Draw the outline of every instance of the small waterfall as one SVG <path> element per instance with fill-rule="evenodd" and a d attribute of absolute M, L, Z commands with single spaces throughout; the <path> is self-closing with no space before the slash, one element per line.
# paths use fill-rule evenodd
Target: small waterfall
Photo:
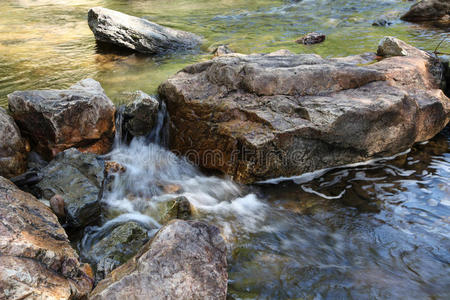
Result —
<path fill-rule="evenodd" d="M 81 254 L 85 255 L 94 244 L 101 238 L 109 234 L 114 227 L 129 221 L 136 221 L 148 229 L 150 236 L 162 225 L 162 214 L 168 202 L 177 197 L 185 196 L 197 211 L 195 218 L 206 220 L 221 227 L 225 236 L 244 231 L 256 231 L 260 229 L 269 206 L 252 194 L 245 194 L 239 185 L 230 180 L 212 176 L 205 176 L 193 165 L 184 158 L 178 157 L 167 149 L 169 137 L 169 118 L 165 103 L 161 101 L 154 129 L 145 137 L 134 137 L 128 145 L 125 141 L 127 136 L 123 136 L 123 106 L 118 109 L 116 122 L 117 130 L 113 151 L 106 156 L 109 160 L 117 162 L 126 168 L 126 172 L 114 177 L 108 188 L 104 190 L 102 202 L 102 214 L 103 224 L 99 227 L 87 227 L 80 246 Z M 167 187 L 176 187 L 174 190 Z"/>
<path fill-rule="evenodd" d="M 153 130 L 150 132 L 146 138 L 147 143 L 152 143 L 160 145 L 164 147 L 168 147 L 169 137 L 169 121 L 170 121 L 166 105 L 164 101 L 160 100 L 160 104 L 159 109 Z"/>
<path fill-rule="evenodd" d="M 126 137 L 123 129 L 124 117 L 125 105 L 120 105 L 117 109 L 115 122 L 116 132 L 115 134 L 113 148 L 116 148 L 120 146 L 123 142 Z"/>

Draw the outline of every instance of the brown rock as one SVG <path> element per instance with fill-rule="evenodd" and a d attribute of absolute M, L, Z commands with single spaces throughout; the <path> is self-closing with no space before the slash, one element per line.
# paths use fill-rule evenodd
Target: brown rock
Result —
<path fill-rule="evenodd" d="M 162 99 L 166 100 L 171 121 L 170 148 L 194 160 L 202 167 L 219 170 L 231 176 L 238 181 L 247 183 L 283 176 L 292 176 L 324 168 L 362 161 L 381 156 L 392 155 L 407 149 L 417 142 L 426 140 L 438 133 L 449 122 L 450 102 L 439 88 L 443 70 L 441 65 L 433 56 L 404 43 L 398 42 L 407 55 L 386 58 L 378 62 L 362 66 L 356 64 L 367 59 L 367 54 L 359 58 L 325 60 L 316 55 L 268 54 L 257 54 L 251 55 L 231 54 L 187 67 L 169 79 L 158 88 Z"/>
<path fill-rule="evenodd" d="M 217 228 L 201 222 L 174 220 L 160 230 L 152 240 L 146 244 L 136 256 L 110 273 L 105 279 L 101 281 L 91 294 L 90 299 L 150 299 L 226 299 L 227 289 L 227 277 L 226 248 L 225 243 Z"/>
<path fill-rule="evenodd" d="M 66 90 L 52 90 L 18 91 L 8 95 L 8 103 L 13 117 L 21 129 L 23 134 L 29 137 L 36 151 L 48 159 L 52 158 L 58 153 L 68 148 L 75 147 L 82 151 L 103 154 L 110 150 L 114 133 L 114 123 L 115 107 L 111 101 L 105 94 L 99 83 L 91 79 L 84 79 Z"/>
<path fill-rule="evenodd" d="M 421 0 L 413 5 L 408 12 L 404 14 L 401 18 L 402 20 L 416 22 L 424 21 L 439 20 L 444 18 L 450 16 L 450 1 L 446 0 Z"/>
<path fill-rule="evenodd" d="M 71 246 L 64 230 L 58 222 L 57 218 L 50 209 L 31 195 L 20 190 L 5 178 L 0 177 L 0 241 L 0 295 L 6 295 L 6 299 L 21 299 L 26 297 L 44 299 L 78 299 L 86 296 L 92 288 L 92 278 L 81 269 L 77 253 Z"/>
<path fill-rule="evenodd" d="M 8 115 L 4 109 L 0 108 L 0 142 L 1 140 L 0 149 L 0 175 L 9 178 L 19 175 L 26 171 L 26 153 L 25 144 L 20 132 L 12 117 Z"/>
<path fill-rule="evenodd" d="M 306 34 L 297 40 L 295 42 L 299 44 L 309 45 L 313 44 L 322 43 L 324 40 L 325 42 L 326 37 L 324 34 L 313 32 Z"/>

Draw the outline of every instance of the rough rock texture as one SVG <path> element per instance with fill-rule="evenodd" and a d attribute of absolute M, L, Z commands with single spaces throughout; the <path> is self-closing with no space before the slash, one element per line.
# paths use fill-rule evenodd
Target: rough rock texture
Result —
<path fill-rule="evenodd" d="M 126 132 L 133 136 L 144 136 L 150 133 L 154 126 L 157 116 L 159 105 L 159 103 L 157 99 L 141 91 L 137 91 L 130 96 L 130 103 L 126 107 L 123 113 L 124 128 Z"/>
<path fill-rule="evenodd" d="M 124 263 L 138 252 L 138 251 L 149 239 L 148 233 L 146 228 L 134 221 L 130 221 L 125 223 L 116 223 L 109 226 L 94 234 L 91 234 L 89 241 L 83 244 L 83 250 L 82 248 L 83 257 L 87 258 L 91 263 L 96 265 L 96 281 L 100 281 L 116 267 Z"/>
<path fill-rule="evenodd" d="M 423 141 L 432 137 L 448 124 L 450 107 L 449 100 L 439 88 L 443 67 L 433 56 L 406 44 L 400 43 L 408 55 L 385 58 L 378 62 L 362 66 L 356 64 L 367 59 L 367 54 L 341 59 L 326 60 L 316 55 L 296 55 L 281 52 L 265 55 L 249 55 L 231 54 L 186 67 L 159 87 L 160 96 L 167 102 L 171 123 L 170 148 L 206 168 L 219 170 L 232 176 L 235 180 L 247 183 L 282 176 L 292 176 L 324 168 L 362 161 L 381 156 L 391 155 L 407 149 L 416 142 Z"/>
<path fill-rule="evenodd" d="M 402 16 L 401 19 L 407 21 L 423 21 L 438 20 L 450 15 L 450 1 L 446 0 L 423 0 L 416 3 L 411 7 L 409 11 Z"/>
<path fill-rule="evenodd" d="M 188 49 L 196 47 L 201 41 L 200 37 L 192 33 L 168 28 L 141 18 L 139 18 L 101 7 L 95 7 L 89 10 L 88 17 L 88 23 L 97 40 L 114 44 L 134 50 L 142 53 L 151 54 L 163 53 L 179 49 Z"/>
<path fill-rule="evenodd" d="M 82 151 L 86 151 L 101 154 L 109 152 L 114 134 L 114 123 L 115 107 L 98 82 L 91 79 L 84 79 L 66 90 L 49 90 L 17 91 L 8 95 L 9 109 L 24 135 L 29 137 L 38 153 L 49 159 L 58 153 L 68 148 L 75 147 Z"/>
<path fill-rule="evenodd" d="M 235 52 L 231 49 L 230 49 L 228 45 L 220 45 L 214 49 L 211 53 L 215 56 L 220 56 L 233 53 Z"/>
<path fill-rule="evenodd" d="M 227 277 L 226 248 L 225 243 L 217 228 L 201 222 L 174 220 L 160 230 L 153 239 L 142 248 L 140 253 L 123 265 L 117 268 L 102 281 L 98 285 L 91 294 L 90 299 L 149 299 L 149 297 L 153 299 L 226 299 L 227 287 Z"/>
<path fill-rule="evenodd" d="M 324 34 L 313 32 L 306 34 L 294 42 L 301 44 L 308 45 L 320 43 L 324 41 L 325 41 L 326 37 Z"/>
<path fill-rule="evenodd" d="M 86 296 L 92 288 L 93 279 L 89 276 L 79 262 L 77 253 L 71 247 L 65 231 L 60 225 L 57 218 L 50 209 L 31 195 L 20 190 L 7 179 L 0 176 L 0 299 L 76 299 Z"/>
<path fill-rule="evenodd" d="M 25 172 L 26 168 L 26 153 L 25 144 L 20 132 L 12 117 L 8 115 L 4 109 L 0 108 L 0 142 L 1 140 L 0 149 L 0 175 L 8 178 L 13 177 Z"/>
<path fill-rule="evenodd" d="M 377 51 L 377 55 L 385 57 L 398 56 L 404 56 L 408 55 L 408 53 L 406 49 L 408 48 L 406 43 L 393 37 L 384 37 L 380 42 Z"/>
<path fill-rule="evenodd" d="M 49 200 L 55 195 L 61 195 L 64 199 L 67 221 L 70 226 L 75 227 L 83 227 L 93 222 L 97 221 L 100 214 L 100 206 L 99 202 L 102 195 L 102 188 L 104 177 L 104 162 L 94 154 L 88 153 L 83 153 L 73 148 L 60 152 L 42 171 L 42 175 L 43 179 L 36 185 L 41 191 L 42 198 Z"/>

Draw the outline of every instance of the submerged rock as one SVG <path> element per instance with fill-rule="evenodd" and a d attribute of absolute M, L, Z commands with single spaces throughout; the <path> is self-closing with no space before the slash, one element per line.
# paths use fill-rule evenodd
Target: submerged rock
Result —
<path fill-rule="evenodd" d="M 147 54 L 156 54 L 181 49 L 190 49 L 195 47 L 201 42 L 201 38 L 195 34 L 166 27 L 160 25 L 149 21 L 145 19 L 139 18 L 101 7 L 94 7 L 89 10 L 88 17 L 88 23 L 97 40 L 113 44 Z"/>
<path fill-rule="evenodd" d="M 406 44 L 401 44 L 407 55 L 391 57 L 363 66 L 352 63 L 366 59 L 367 54 L 360 58 L 327 60 L 312 54 L 296 55 L 279 53 L 249 55 L 231 54 L 186 67 L 160 86 L 159 91 L 161 98 L 167 102 L 171 123 L 170 148 L 178 153 L 185 155 L 203 167 L 222 171 L 240 182 L 248 183 L 283 176 L 292 176 L 320 169 L 362 161 L 381 156 L 388 156 L 406 150 L 416 142 L 427 140 L 439 132 L 449 122 L 450 102 L 439 88 L 442 75 L 442 66 L 435 57 Z"/>
<path fill-rule="evenodd" d="M 320 43 L 324 41 L 325 41 L 326 37 L 324 34 L 313 32 L 306 34 L 294 42 L 300 44 L 308 45 Z"/>
<path fill-rule="evenodd" d="M 73 148 L 60 152 L 42 171 L 42 179 L 37 185 L 45 199 L 50 200 L 54 195 L 59 195 L 64 199 L 66 215 L 68 224 L 72 227 L 83 227 L 98 220 L 100 213 L 100 206 L 99 202 L 102 195 L 102 188 L 104 177 L 104 162 L 94 154 L 88 153 L 83 153 Z"/>
<path fill-rule="evenodd" d="M 92 244 L 88 245 L 89 249 L 83 249 L 83 256 L 87 258 L 92 264 L 96 264 L 97 271 L 95 277 L 97 282 L 101 280 L 114 269 L 118 266 L 124 263 L 138 252 L 138 251 L 149 239 L 147 229 L 141 225 L 133 221 L 120 224 L 116 224 L 97 234 L 93 235 L 94 239 L 95 239 Z"/>
<path fill-rule="evenodd" d="M 132 136 L 144 136 L 149 134 L 153 128 L 155 124 L 157 117 L 159 107 L 159 103 L 157 99 L 141 91 L 137 91 L 131 95 L 130 102 L 126 107 L 123 113 L 124 130 Z"/>
<path fill-rule="evenodd" d="M 226 299 L 227 291 L 227 268 L 225 243 L 217 228 L 201 222 L 174 220 L 160 230 L 153 239 L 142 248 L 139 253 L 125 264 L 112 271 L 105 279 L 101 281 L 90 295 L 90 299 L 122 299 L 126 298 L 141 299 L 192 299 Z"/>
<path fill-rule="evenodd" d="M 17 91 L 8 95 L 9 108 L 13 117 L 18 124 L 23 134 L 30 138 L 36 151 L 48 159 L 52 158 L 58 153 L 72 147 L 85 151 L 101 154 L 109 152 L 114 134 L 114 121 L 115 107 L 98 82 L 92 79 L 84 79 L 66 90 L 49 90 Z"/>
<path fill-rule="evenodd" d="M 426 21 L 439 20 L 445 17 L 450 17 L 450 1 L 446 0 L 422 0 L 412 5 L 409 11 L 402 16 L 401 19 L 407 21 L 411 21 L 415 22 L 422 21 Z"/>
<path fill-rule="evenodd" d="M 76 251 L 71 247 L 65 231 L 60 225 L 57 218 L 50 209 L 31 195 L 20 190 L 9 181 L 4 178 L 0 177 L 0 287 L 0 299 L 22 299 L 26 298 L 39 299 L 77 299 L 85 297 L 92 290 L 93 279 L 80 264 Z"/>
<path fill-rule="evenodd" d="M 0 175 L 9 178 L 16 176 L 26 171 L 26 153 L 25 144 L 18 127 L 15 123 L 12 117 L 8 115 L 6 111 L 2 108 L 0 108 L 0 138 L 1 142 L 0 147 Z"/>
<path fill-rule="evenodd" d="M 372 26 L 382 27 L 386 27 L 392 25 L 392 22 L 384 18 L 379 18 L 381 19 L 374 20 L 372 24 Z"/>

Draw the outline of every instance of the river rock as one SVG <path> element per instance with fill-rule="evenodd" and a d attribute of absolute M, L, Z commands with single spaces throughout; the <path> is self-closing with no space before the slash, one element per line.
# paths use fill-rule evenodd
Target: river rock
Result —
<path fill-rule="evenodd" d="M 306 34 L 294 42 L 301 44 L 308 45 L 320 43 L 324 41 L 325 41 L 326 37 L 325 35 L 321 33 L 312 32 Z"/>
<path fill-rule="evenodd" d="M 354 56 L 349 59 L 324 59 L 319 56 L 310 54 L 295 55 L 289 54 L 230 54 L 186 67 L 168 80 L 159 87 L 160 97 L 167 102 L 171 123 L 170 148 L 205 168 L 219 170 L 241 182 L 248 183 L 278 177 L 294 176 L 320 169 L 368 160 L 376 157 L 387 156 L 406 150 L 415 143 L 429 139 L 445 127 L 449 120 L 450 101 L 439 88 L 443 70 L 442 66 L 434 56 L 406 44 L 402 46 L 408 55 L 385 58 L 378 62 L 363 66 L 353 63 L 366 59 L 367 54 L 360 58 Z"/>
<path fill-rule="evenodd" d="M 9 178 L 14 177 L 26 171 L 26 153 L 25 144 L 18 127 L 11 116 L 2 108 L 0 108 L 0 138 L 1 142 L 0 147 L 0 175 Z"/>
<path fill-rule="evenodd" d="M 101 7 L 94 7 L 89 10 L 88 15 L 88 24 L 94 35 L 97 40 L 113 44 L 147 54 L 156 54 L 181 49 L 191 49 L 197 46 L 201 41 L 201 37 L 191 33 L 162 26 L 144 19 L 128 15 L 112 10 Z"/>
<path fill-rule="evenodd" d="M 404 56 L 408 55 L 408 53 L 406 49 L 409 45 L 404 42 L 393 37 L 387 36 L 389 37 L 385 37 L 380 41 L 377 52 L 377 55 L 385 57 L 396 56 Z"/>
<path fill-rule="evenodd" d="M 450 1 L 446 0 L 423 0 L 414 4 L 407 13 L 404 14 L 401 18 L 402 20 L 415 22 L 422 21 L 426 21 L 439 20 L 447 16 L 450 16 Z"/>
<path fill-rule="evenodd" d="M 149 240 L 148 231 L 145 227 L 133 221 L 131 221 L 124 223 L 117 223 L 102 229 L 91 237 L 92 242 L 88 243 L 83 250 L 83 256 L 87 258 L 93 265 L 96 265 L 97 272 L 95 277 L 97 282 L 101 280 L 114 269 L 118 266 L 124 263 L 138 252 L 139 249 Z"/>
<path fill-rule="evenodd" d="M 60 152 L 72 147 L 76 147 L 80 150 L 101 154 L 109 152 L 114 134 L 114 123 L 115 107 L 98 82 L 92 79 L 84 79 L 66 90 L 50 90 L 16 91 L 8 96 L 9 108 L 13 117 L 21 129 L 23 134 L 29 137 L 36 151 L 49 160 Z"/>
<path fill-rule="evenodd" d="M 93 279 L 87 272 L 87 268 L 81 265 L 76 251 L 71 247 L 65 231 L 60 225 L 57 218 L 50 209 L 31 195 L 20 190 L 7 179 L 0 176 L 0 299 L 77 299 L 86 297 L 92 288 Z"/>
<path fill-rule="evenodd" d="M 54 195 L 59 195 L 64 199 L 67 222 L 72 227 L 76 228 L 83 227 L 93 222 L 98 221 L 100 213 L 100 206 L 99 202 L 102 196 L 102 188 L 104 177 L 104 162 L 94 154 L 88 153 L 83 153 L 74 148 L 72 148 L 60 153 L 42 170 L 42 175 L 43 179 L 36 185 L 41 191 L 41 196 L 49 201 Z"/>
<path fill-rule="evenodd" d="M 190 221 L 174 220 L 162 228 L 151 241 L 142 248 L 139 253 L 125 264 L 112 271 L 104 280 L 100 282 L 91 294 L 90 299 L 122 299 L 126 298 L 141 299 L 148 299 L 151 294 L 151 299 L 226 299 L 227 291 L 227 278 L 226 245 L 217 227 L 196 221 Z"/>
<path fill-rule="evenodd" d="M 123 113 L 124 114 L 123 118 L 124 126 L 126 133 L 132 136 L 144 136 L 149 134 L 153 128 L 155 124 L 157 118 L 159 103 L 157 99 L 141 91 L 137 91 L 132 93 L 129 101 L 130 102 L 126 107 Z"/>

